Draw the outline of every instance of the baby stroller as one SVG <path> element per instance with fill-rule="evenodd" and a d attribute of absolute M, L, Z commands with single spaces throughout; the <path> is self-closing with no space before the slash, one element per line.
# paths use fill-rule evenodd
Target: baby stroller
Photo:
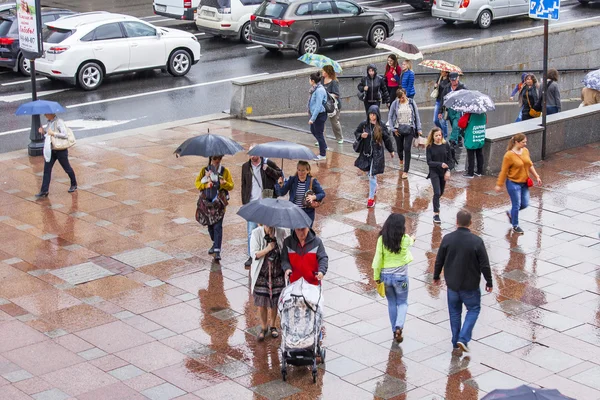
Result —
<path fill-rule="evenodd" d="M 313 383 L 317 381 L 317 363 L 324 363 L 326 352 L 321 346 L 322 336 L 322 313 L 323 299 L 321 286 L 312 285 L 301 278 L 287 286 L 281 294 L 279 299 L 278 306 L 281 322 L 281 344 L 280 348 L 282 380 L 286 381 L 288 364 L 296 366 L 312 366 Z"/>

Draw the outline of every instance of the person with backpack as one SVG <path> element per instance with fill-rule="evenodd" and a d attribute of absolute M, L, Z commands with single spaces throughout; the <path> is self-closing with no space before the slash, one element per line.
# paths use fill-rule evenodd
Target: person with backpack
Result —
<path fill-rule="evenodd" d="M 45 128 L 39 127 L 39 133 L 44 136 L 48 135 L 50 137 L 52 149 L 50 159 L 45 161 L 44 168 L 41 190 L 34 196 L 40 198 L 47 197 L 49 193 L 49 189 L 52 171 L 54 164 L 58 161 L 65 172 L 69 176 L 70 182 L 69 193 L 74 193 L 77 189 L 77 182 L 75 174 L 69 162 L 68 155 L 68 148 L 60 149 L 56 149 L 56 139 L 65 140 L 69 140 L 69 130 L 62 119 L 57 118 L 56 114 L 44 114 L 48 122 Z"/>
<path fill-rule="evenodd" d="M 389 106 L 390 102 L 388 91 L 383 78 L 377 74 L 377 67 L 373 64 L 369 64 L 367 68 L 367 75 L 362 78 L 358 85 L 359 99 L 363 101 L 367 120 L 369 117 L 369 109 L 373 104 L 380 108 L 382 101 Z"/>
<path fill-rule="evenodd" d="M 460 119 L 458 124 L 460 128 L 464 130 L 464 135 L 465 147 L 467 150 L 467 165 L 465 173 L 462 175 L 468 178 L 474 178 L 474 176 L 481 176 L 483 173 L 483 152 L 482 150 L 485 143 L 487 116 L 485 113 L 481 114 L 473 114 L 465 113 Z M 475 171 L 475 159 L 477 162 L 477 168 Z"/>
<path fill-rule="evenodd" d="M 309 91 L 308 111 L 310 118 L 308 122 L 311 132 L 316 139 L 319 145 L 319 154 L 313 161 L 319 161 L 326 160 L 326 156 L 327 146 L 324 134 L 325 123 L 327 119 L 327 114 L 325 106 L 328 96 L 327 92 L 321 83 L 321 76 L 319 72 L 310 74 L 309 81 L 311 87 Z"/>
<path fill-rule="evenodd" d="M 339 119 L 341 110 L 340 93 L 340 87 L 334 68 L 330 65 L 325 65 L 322 70 L 323 76 L 322 83 L 328 94 L 328 103 L 333 103 L 333 115 L 328 109 L 329 118 L 334 135 L 338 144 L 343 144 L 342 128 Z M 330 105 L 326 104 L 326 109 Z"/>
<path fill-rule="evenodd" d="M 406 95 L 406 91 L 401 88 L 397 90 L 397 97 L 391 105 L 388 117 L 388 125 L 392 130 L 396 142 L 398 155 L 400 160 L 400 166 L 403 170 L 401 178 L 406 180 L 410 168 L 412 140 L 422 135 L 422 131 L 418 108 L 415 102 Z"/>
<path fill-rule="evenodd" d="M 378 107 L 374 105 L 369 108 L 369 118 L 359 124 L 355 132 L 356 145 L 354 150 L 360 154 L 355 162 L 355 166 L 366 173 L 369 179 L 369 195 L 367 203 L 368 208 L 374 207 L 375 203 L 375 194 L 377 190 L 377 180 L 376 175 L 384 173 L 385 163 L 384 145 L 393 158 L 394 154 L 393 142 L 386 126 L 381 120 L 380 111 Z"/>

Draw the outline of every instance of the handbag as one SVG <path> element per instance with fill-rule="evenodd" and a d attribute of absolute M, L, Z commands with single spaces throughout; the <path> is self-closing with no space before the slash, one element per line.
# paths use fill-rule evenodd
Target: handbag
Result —
<path fill-rule="evenodd" d="M 414 129 L 411 125 L 405 124 L 399 124 L 398 129 L 397 129 L 399 134 L 402 136 L 414 135 L 413 134 Z"/>
<path fill-rule="evenodd" d="M 527 186 L 527 187 L 531 187 L 535 185 L 534 184 L 533 180 L 529 177 L 528 177 L 526 182 Z"/>
<path fill-rule="evenodd" d="M 377 282 L 377 293 L 383 298 L 385 298 L 385 286 L 383 282 L 379 282 L 378 284 Z"/>
<path fill-rule="evenodd" d="M 201 192 L 197 203 L 197 205 L 195 217 L 197 222 L 204 226 L 212 225 L 220 221 L 224 218 L 225 210 L 228 203 L 228 195 L 226 190 L 219 190 L 216 198 L 212 201 L 206 198 L 204 191 Z"/>
<path fill-rule="evenodd" d="M 357 94 L 358 99 L 363 102 L 365 101 L 366 97 L 366 92 L 362 91 L 359 91 Z"/>
<path fill-rule="evenodd" d="M 52 148 L 55 150 L 65 150 L 75 145 L 76 141 L 73 131 L 68 127 L 64 126 L 66 127 L 67 138 L 66 139 L 55 137 L 57 136 L 51 136 Z"/>
<path fill-rule="evenodd" d="M 528 113 L 531 117 L 536 118 L 541 116 L 541 112 L 535 110 L 531 105 L 528 94 L 528 90 L 526 88 L 526 97 L 529 108 L 529 113 Z"/>
<path fill-rule="evenodd" d="M 302 207 L 305 208 L 311 208 L 315 209 L 320 207 L 322 203 L 322 201 L 308 201 L 307 197 L 310 195 L 314 195 L 315 194 L 312 189 L 313 182 L 313 178 L 310 179 L 309 189 L 306 191 L 305 196 L 302 203 Z"/>
<path fill-rule="evenodd" d="M 261 190 L 261 198 L 265 199 L 266 198 L 273 198 L 274 196 L 274 190 L 272 189 L 263 189 L 263 186 L 254 173 L 254 170 L 250 166 L 251 171 L 250 171 L 252 175 L 254 180 L 256 181 L 259 186 Z"/>
<path fill-rule="evenodd" d="M 420 136 L 418 137 L 413 139 L 413 147 L 418 148 L 425 148 L 427 144 L 427 138 Z"/>
<path fill-rule="evenodd" d="M 439 84 L 441 80 L 441 76 L 440 76 L 437 82 L 436 86 L 432 91 L 430 94 L 430 97 L 433 99 L 437 99 L 437 98 L 439 94 Z"/>

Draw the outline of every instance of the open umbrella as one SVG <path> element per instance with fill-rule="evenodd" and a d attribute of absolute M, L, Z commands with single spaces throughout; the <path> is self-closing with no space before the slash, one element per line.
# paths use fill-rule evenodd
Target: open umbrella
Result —
<path fill-rule="evenodd" d="M 598 90 L 600 91 L 600 69 L 596 70 L 588 73 L 582 81 L 585 86 L 586 87 L 591 89 Z"/>
<path fill-rule="evenodd" d="M 393 39 L 389 38 L 381 42 L 377 43 L 376 48 L 381 49 L 387 50 L 393 52 L 401 58 L 411 60 L 423 59 L 423 56 L 419 49 L 415 45 L 405 42 L 401 39 Z"/>
<path fill-rule="evenodd" d="M 248 152 L 248 155 L 253 156 L 258 156 L 272 158 L 278 158 L 294 160 L 312 160 L 315 158 L 315 154 L 309 149 L 306 146 L 286 141 L 276 141 L 272 142 L 269 142 L 257 145 Z"/>
<path fill-rule="evenodd" d="M 242 146 L 228 137 L 211 134 L 210 133 L 188 139 L 179 146 L 174 152 L 177 157 L 191 155 L 207 157 L 222 155 L 232 155 L 243 150 Z"/>
<path fill-rule="evenodd" d="M 448 93 L 444 98 L 443 105 L 447 108 L 466 113 L 482 114 L 496 109 L 493 100 L 488 96 L 478 91 L 462 89 L 464 90 L 459 90 Z"/>
<path fill-rule="evenodd" d="M 243 206 L 238 210 L 237 214 L 248 221 L 273 227 L 288 228 L 292 229 L 308 227 L 311 225 L 312 221 L 302 209 L 290 201 L 270 198 L 264 198 L 249 203 Z"/>
<path fill-rule="evenodd" d="M 523 385 L 513 389 L 495 389 L 482 398 L 482 400 L 537 400 L 575 400 L 575 399 L 562 395 L 557 389 L 539 389 Z"/>
<path fill-rule="evenodd" d="M 452 72 L 456 72 L 462 75 L 463 74 L 462 69 L 457 66 L 447 62 L 443 60 L 423 60 L 419 65 L 430 68 L 442 71 Z"/>
<path fill-rule="evenodd" d="M 43 100 L 38 100 L 26 103 L 19 106 L 14 115 L 34 115 L 53 114 L 62 113 L 66 111 L 59 103 L 51 101 Z"/>
<path fill-rule="evenodd" d="M 336 73 L 342 73 L 342 68 L 339 63 L 325 56 L 317 54 L 306 53 L 297 59 L 306 64 L 320 68 L 322 68 L 326 65 L 331 65 Z"/>

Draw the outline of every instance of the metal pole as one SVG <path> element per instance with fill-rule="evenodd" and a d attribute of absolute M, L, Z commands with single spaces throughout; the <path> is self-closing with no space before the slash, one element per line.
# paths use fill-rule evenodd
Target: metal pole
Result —
<path fill-rule="evenodd" d="M 28 152 L 29 156 L 40 156 L 43 154 L 44 138 L 38 131 L 41 125 L 40 116 L 38 115 L 32 115 L 30 134 L 30 143 L 28 146 Z M 30 63 L 31 82 L 32 90 L 32 101 L 37 101 L 36 75 L 35 64 L 35 60 L 31 58 Z"/>
<path fill-rule="evenodd" d="M 549 23 L 548 19 L 544 19 L 544 34 L 543 57 L 543 73 L 542 96 L 542 125 L 543 129 L 542 138 L 542 160 L 546 159 L 546 151 L 547 135 L 546 128 L 547 106 L 547 86 L 548 58 L 548 35 Z"/>

